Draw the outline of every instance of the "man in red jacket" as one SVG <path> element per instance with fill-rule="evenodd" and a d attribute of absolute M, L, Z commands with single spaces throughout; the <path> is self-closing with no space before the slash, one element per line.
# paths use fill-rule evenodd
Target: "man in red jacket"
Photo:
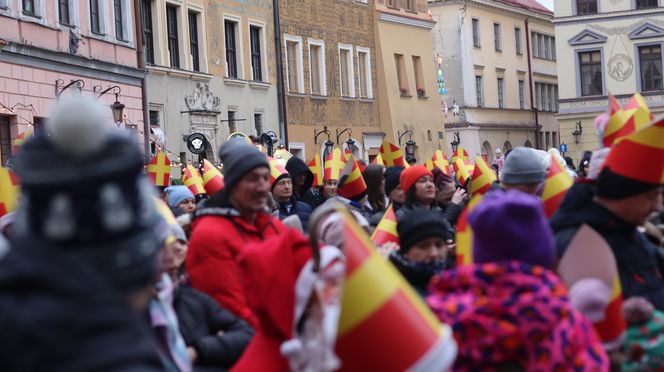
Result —
<path fill-rule="evenodd" d="M 247 244 L 261 241 L 286 231 L 286 227 L 266 212 L 267 200 L 270 189 L 268 160 L 257 148 L 239 140 L 232 140 L 220 147 L 220 156 L 224 166 L 225 188 L 211 197 L 202 209 L 196 211 L 192 225 L 192 230 L 186 262 L 187 271 L 193 287 L 211 296 L 222 306 L 248 322 L 257 330 L 259 325 L 256 317 L 247 305 L 245 294 L 241 285 L 236 259 Z"/>

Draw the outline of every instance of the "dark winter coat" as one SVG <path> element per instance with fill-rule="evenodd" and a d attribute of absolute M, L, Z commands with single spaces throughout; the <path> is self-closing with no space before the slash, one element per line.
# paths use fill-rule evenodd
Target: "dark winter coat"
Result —
<path fill-rule="evenodd" d="M 592 184 L 584 183 L 575 183 L 572 188 L 568 191 L 559 211 L 553 217 L 551 223 L 554 232 L 558 257 L 562 257 L 566 249 L 579 228 L 583 224 L 587 224 L 599 233 L 606 241 L 615 255 L 624 297 L 642 296 L 649 300 L 659 310 L 664 310 L 664 282 L 657 263 L 657 251 L 633 225 L 628 224 L 594 201 L 595 188 Z"/>
<path fill-rule="evenodd" d="M 278 208 L 275 212 L 275 215 L 281 220 L 282 220 L 289 216 L 293 215 L 297 215 L 301 222 L 304 229 L 306 230 L 308 226 L 309 219 L 312 212 L 312 209 L 309 204 L 299 201 L 293 196 L 292 196 L 290 200 L 286 202 L 278 202 Z"/>
<path fill-rule="evenodd" d="M 0 328 L 2 332 L 0 339 L 0 368 L 5 371 L 159 371 L 163 370 L 148 324 L 142 320 L 139 314 L 130 308 L 125 294 L 112 287 L 108 280 L 75 253 L 53 248 L 45 249 L 23 242 L 16 242 L 11 250 L 0 262 Z"/>
<path fill-rule="evenodd" d="M 225 192 L 221 191 L 210 198 L 204 208 L 196 210 L 192 224 L 192 229 L 186 261 L 187 270 L 193 287 L 211 296 L 223 307 L 246 321 L 255 329 L 259 326 L 257 319 L 246 303 L 245 295 L 240 282 L 239 273 L 236 259 L 248 243 L 260 242 L 269 237 L 281 234 L 288 230 L 280 221 L 269 214 L 264 212 L 258 213 L 255 223 L 251 224 L 240 216 L 239 212 L 232 207 Z"/>
<path fill-rule="evenodd" d="M 427 264 L 423 264 L 415 263 L 411 261 L 398 252 L 395 251 L 390 254 L 389 258 L 390 262 L 394 265 L 401 274 L 415 290 L 418 294 L 424 298 L 427 294 L 427 289 L 432 277 L 442 272 L 445 268 L 445 261 L 441 260 L 436 260 Z"/>
<path fill-rule="evenodd" d="M 177 316 L 180 331 L 187 346 L 191 346 L 197 351 L 198 357 L 194 367 L 194 371 L 223 371 L 229 369 L 240 357 L 253 336 L 253 331 L 247 323 L 221 307 L 211 297 L 188 286 L 179 286 L 175 292 L 173 306 Z M 222 335 L 217 334 L 221 331 Z"/>
<path fill-rule="evenodd" d="M 442 210 L 443 216 L 449 223 L 453 228 L 457 223 L 459 218 L 465 206 L 449 202 L 447 205 L 439 204 L 439 206 Z"/>
<path fill-rule="evenodd" d="M 305 162 L 301 159 L 299 157 L 293 156 L 288 161 L 285 167 L 293 180 L 295 180 L 300 175 L 305 174 L 305 179 L 304 184 L 300 187 L 293 182 L 293 194 L 297 200 L 308 204 L 312 210 L 325 202 L 325 200 L 321 192 L 314 188 L 312 188 L 314 178 L 313 174 Z"/>

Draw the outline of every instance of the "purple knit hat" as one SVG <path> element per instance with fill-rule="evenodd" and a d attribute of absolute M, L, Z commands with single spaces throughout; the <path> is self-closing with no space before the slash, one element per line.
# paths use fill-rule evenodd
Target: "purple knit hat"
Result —
<path fill-rule="evenodd" d="M 477 263 L 483 263 L 513 260 L 552 269 L 555 261 L 554 242 L 552 232 L 543 210 L 542 201 L 532 196 L 516 190 L 511 190 L 506 192 L 497 192 L 488 193 L 478 205 L 471 212 L 468 219 L 473 230 L 473 260 Z"/>

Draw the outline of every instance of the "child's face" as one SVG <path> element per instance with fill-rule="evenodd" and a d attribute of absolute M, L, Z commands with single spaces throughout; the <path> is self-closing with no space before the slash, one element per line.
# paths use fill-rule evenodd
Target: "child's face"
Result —
<path fill-rule="evenodd" d="M 441 260 L 447 258 L 447 245 L 444 239 L 440 237 L 429 237 L 418 242 L 404 255 L 411 261 L 417 263 L 427 263 L 436 260 Z"/>
<path fill-rule="evenodd" d="M 163 267 L 166 272 L 179 269 L 182 264 L 184 263 L 187 251 L 187 245 L 184 241 L 176 240 L 172 242 L 165 245 L 162 258 Z"/>

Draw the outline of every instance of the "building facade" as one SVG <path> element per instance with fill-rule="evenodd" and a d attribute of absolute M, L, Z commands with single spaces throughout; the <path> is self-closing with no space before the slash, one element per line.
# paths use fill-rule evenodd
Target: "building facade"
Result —
<path fill-rule="evenodd" d="M 444 131 L 444 124 L 437 84 L 437 78 L 432 51 L 432 32 L 435 22 L 428 16 L 427 0 L 376 0 L 374 17 L 375 23 L 378 76 L 378 96 L 380 111 L 380 122 L 382 130 L 390 141 L 403 147 L 409 138 L 416 142 L 415 158 L 420 162 L 431 157 L 437 148 L 447 149 Z"/>
<path fill-rule="evenodd" d="M 309 160 L 316 153 L 324 154 L 325 143 L 328 139 L 345 149 L 349 138 L 353 140 L 352 150 L 356 157 L 367 159 L 377 153 L 382 137 L 378 114 L 376 72 L 376 53 L 373 18 L 374 0 L 309 0 L 304 7 L 300 0 L 279 0 L 279 18 L 281 34 L 281 53 L 282 57 L 289 150 L 295 155 Z"/>
<path fill-rule="evenodd" d="M 143 116 L 141 87 L 143 72 L 138 67 L 133 1 L 127 0 L 102 1 L 98 0 L 83 1 L 69 0 L 56 1 L 36 0 L 2 0 L 0 4 L 0 104 L 0 157 L 3 165 L 11 155 L 11 142 L 17 135 L 29 129 L 38 134 L 43 131 L 43 125 L 55 102 L 57 95 L 81 94 L 95 97 L 110 87 L 116 87 L 99 98 L 99 102 L 110 105 L 117 99 L 124 105 L 123 116 L 116 126 L 134 131 L 139 139 L 143 138 Z M 109 123 L 113 122 L 112 113 L 109 108 Z"/>
<path fill-rule="evenodd" d="M 558 108 L 558 83 L 556 67 L 557 56 L 555 48 L 553 13 L 534 0 L 429 0 L 432 16 L 436 24 L 434 31 L 434 52 L 439 60 L 447 91 L 442 100 L 446 128 L 449 138 L 458 142 L 473 156 L 481 155 L 492 161 L 496 148 L 505 151 L 518 146 L 546 149 L 559 146 L 558 124 L 554 116 Z"/>
<path fill-rule="evenodd" d="M 555 22 L 558 57 L 558 74 L 563 81 L 569 82 L 560 88 L 560 111 L 558 115 L 561 129 L 561 140 L 568 144 L 569 154 L 578 160 L 584 150 L 595 150 L 599 143 L 593 119 L 608 108 L 608 93 L 614 94 L 623 106 L 632 94 L 640 92 L 655 115 L 664 114 L 664 91 L 662 75 L 664 36 L 664 1 L 660 0 L 566 0 L 556 1 Z"/>

